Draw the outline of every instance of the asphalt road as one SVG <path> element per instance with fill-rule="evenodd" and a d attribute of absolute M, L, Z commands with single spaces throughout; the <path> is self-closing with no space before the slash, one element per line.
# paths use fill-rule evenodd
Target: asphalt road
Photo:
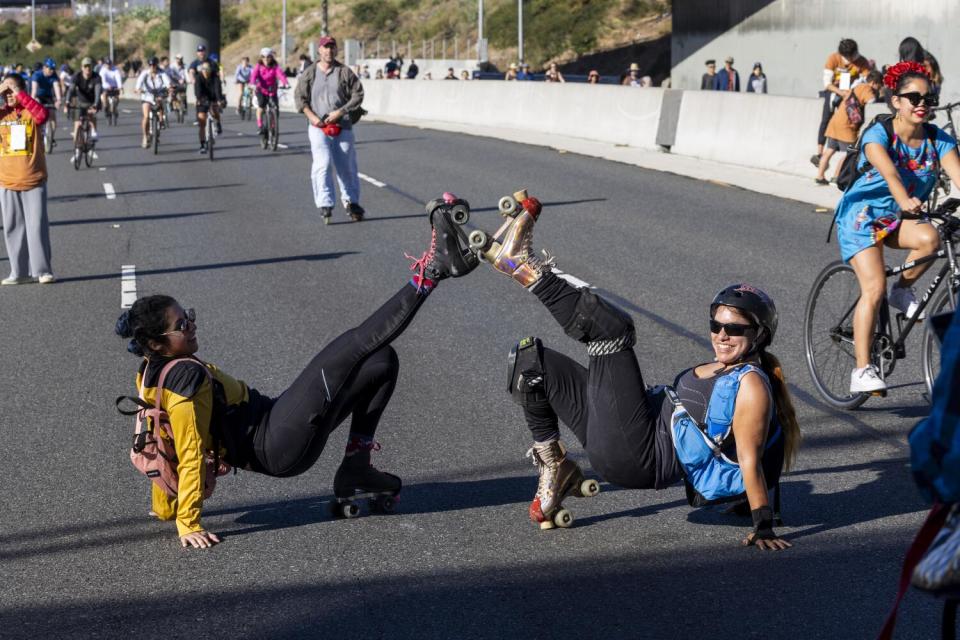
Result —
<path fill-rule="evenodd" d="M 807 205 L 590 158 L 492 140 L 368 122 L 358 127 L 360 171 L 387 186 L 362 185 L 368 221 L 352 225 L 338 207 L 334 225 L 323 227 L 312 202 L 305 128 L 300 118 L 284 115 L 282 141 L 290 147 L 271 154 L 260 150 L 250 125 L 228 117 L 215 163 L 196 153 L 196 130 L 184 124 L 164 133 L 158 157 L 139 148 L 134 116 L 125 114 L 118 128 L 103 128 L 95 168 L 74 171 L 62 146 L 48 159 L 55 286 L 4 287 L 0 294 L 0 447 L 0 637 L 5 638 L 507 638 L 869 638 L 875 635 L 891 602 L 903 553 L 926 510 L 909 477 L 905 433 L 926 411 L 917 352 L 895 372 L 896 391 L 852 413 L 833 412 L 816 398 L 801 356 L 801 313 L 812 279 L 839 252 L 822 241 L 830 220 Z M 578 522 L 569 530 L 541 532 L 525 516 L 536 485 L 521 414 L 505 392 L 505 354 L 526 334 L 585 361 L 581 346 L 566 338 L 533 296 L 484 265 L 467 278 L 442 282 L 396 345 L 402 361 L 399 385 L 378 434 L 377 466 L 404 477 L 400 514 L 339 521 L 329 516 L 332 480 L 347 430 L 342 426 L 313 470 L 284 481 L 246 473 L 225 478 L 204 511 L 204 525 L 225 538 L 213 551 L 182 550 L 172 525 L 147 518 L 149 487 L 127 460 L 132 422 L 114 412 L 114 397 L 132 392 L 136 361 L 112 332 L 121 302 L 120 265 L 136 265 L 139 295 L 166 292 L 198 310 L 202 356 L 267 394 L 279 394 L 321 346 L 368 315 L 409 278 L 407 253 L 420 255 L 430 233 L 421 203 L 449 189 L 473 203 L 472 225 L 492 230 L 499 226 L 497 199 L 523 186 L 545 202 L 535 244 L 556 254 L 560 268 L 608 293 L 634 315 L 638 329 L 637 353 L 649 384 L 668 382 L 683 368 L 709 359 L 706 308 L 717 289 L 739 279 L 756 283 L 776 298 L 782 319 L 775 347 L 792 382 L 805 439 L 797 470 L 784 478 L 784 532 L 795 548 L 775 555 L 738 547 L 748 523 L 710 511 L 690 511 L 678 486 L 661 492 L 624 490 L 605 484 L 598 498 L 568 502 Z M 932 638 L 938 633 L 938 603 L 911 593 L 902 612 L 899 638 Z M 114 185 L 116 199 L 106 199 L 103 183 Z"/>

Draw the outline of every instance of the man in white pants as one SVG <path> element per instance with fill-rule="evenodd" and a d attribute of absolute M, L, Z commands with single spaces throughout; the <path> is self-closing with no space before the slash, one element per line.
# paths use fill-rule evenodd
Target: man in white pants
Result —
<path fill-rule="evenodd" d="M 325 223 L 329 223 L 335 202 L 333 173 L 335 169 L 343 204 L 352 220 L 362 221 L 365 211 L 360 205 L 360 189 L 353 126 L 362 113 L 363 89 L 358 77 L 351 69 L 336 60 L 337 44 L 334 38 L 327 36 L 320 39 L 318 61 L 307 67 L 298 80 L 296 95 L 298 110 L 306 116 L 310 125 L 308 131 L 313 159 L 311 175 L 315 204 L 320 210 Z"/>

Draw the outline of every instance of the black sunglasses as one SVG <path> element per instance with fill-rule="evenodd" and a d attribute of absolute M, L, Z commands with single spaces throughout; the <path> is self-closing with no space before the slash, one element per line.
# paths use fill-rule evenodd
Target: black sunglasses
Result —
<path fill-rule="evenodd" d="M 712 319 L 710 321 L 710 333 L 719 334 L 723 329 L 729 337 L 739 337 L 745 335 L 748 331 L 755 330 L 756 326 L 751 324 L 721 323 Z"/>
<path fill-rule="evenodd" d="M 897 94 L 898 97 L 907 99 L 914 107 L 918 106 L 922 102 L 927 106 L 934 107 L 939 105 L 939 98 L 937 95 L 930 93 L 924 95 L 917 92 L 909 92 L 905 93 Z"/>
<path fill-rule="evenodd" d="M 182 333 L 187 330 L 188 326 L 196 324 L 196 314 L 195 309 L 191 308 L 185 310 L 185 316 L 179 319 L 175 322 L 173 330 L 166 332 L 160 335 L 166 336 L 175 333 Z"/>

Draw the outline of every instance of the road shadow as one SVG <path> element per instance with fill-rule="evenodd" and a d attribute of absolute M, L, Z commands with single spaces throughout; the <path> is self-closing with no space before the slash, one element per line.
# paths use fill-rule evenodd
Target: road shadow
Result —
<path fill-rule="evenodd" d="M 380 139 L 368 140 L 358 140 L 356 143 L 357 146 L 373 144 L 380 144 L 412 141 L 426 139 L 420 135 L 415 137 L 401 137 Z"/>
<path fill-rule="evenodd" d="M 407 219 L 426 219 L 426 214 L 413 214 L 411 215 L 379 216 L 365 216 L 360 224 L 365 224 L 369 222 L 385 221 Z M 327 226 L 352 225 L 357 223 L 349 219 L 330 222 Z"/>
<path fill-rule="evenodd" d="M 214 263 L 145 270 L 138 270 L 137 275 L 142 276 L 170 274 L 247 267 L 303 261 L 309 262 L 330 260 L 334 260 L 344 256 L 357 254 L 356 250 L 318 254 L 309 254 L 294 256 Z M 58 283 L 83 282 L 119 278 L 119 273 L 114 273 L 58 278 Z"/>
<path fill-rule="evenodd" d="M 72 220 L 62 220 L 50 222 L 50 226 L 65 226 L 95 224 L 129 222 L 138 222 L 187 218 L 225 213 L 225 210 L 213 210 L 209 211 L 203 211 L 180 213 L 153 214 L 136 216 L 115 217 L 88 218 Z"/>
<path fill-rule="evenodd" d="M 185 187 L 178 187 L 151 189 L 129 190 L 128 191 L 116 192 L 116 196 L 136 196 L 150 194 L 166 194 L 182 192 L 191 192 L 203 190 L 223 189 L 246 186 L 241 183 L 230 183 L 232 184 L 214 185 L 204 185 Z M 105 193 L 101 191 L 82 194 L 56 196 L 48 198 L 48 202 L 55 203 L 66 203 L 89 199 L 105 198 Z"/>

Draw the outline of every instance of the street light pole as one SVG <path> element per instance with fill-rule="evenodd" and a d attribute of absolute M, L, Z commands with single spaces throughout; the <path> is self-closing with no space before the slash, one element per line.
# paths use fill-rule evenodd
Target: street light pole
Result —
<path fill-rule="evenodd" d="M 518 0 L 518 54 L 519 62 L 523 64 L 524 58 L 524 51 L 523 44 L 524 46 L 523 29 L 523 0 Z"/>
<path fill-rule="evenodd" d="M 328 11 L 328 0 L 323 0 L 321 7 L 321 36 L 329 36 Z"/>
<path fill-rule="evenodd" d="M 36 9 L 35 4 L 36 4 L 35 0 L 31 0 L 31 19 L 32 35 L 31 42 L 36 42 L 36 34 L 35 13 Z"/>
<path fill-rule="evenodd" d="M 108 19 L 109 31 L 109 56 L 111 61 L 115 60 L 114 59 L 114 44 L 113 21 L 113 0 L 109 0 L 108 5 L 109 21 Z"/>
<path fill-rule="evenodd" d="M 286 69 L 287 57 L 287 0 L 282 0 L 282 19 L 281 50 L 282 68 Z"/>
<path fill-rule="evenodd" d="M 483 30 L 484 8 L 483 0 L 478 0 L 478 32 L 477 53 L 477 57 L 480 62 L 482 62 L 483 55 L 482 46 L 484 28 Z"/>

